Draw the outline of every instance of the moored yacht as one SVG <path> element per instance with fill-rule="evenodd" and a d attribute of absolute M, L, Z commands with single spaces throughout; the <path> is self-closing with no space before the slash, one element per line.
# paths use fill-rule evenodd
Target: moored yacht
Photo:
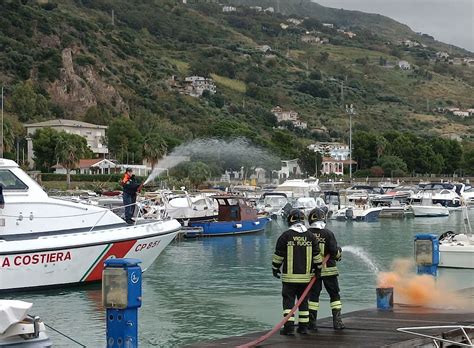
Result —
<path fill-rule="evenodd" d="M 464 206 L 463 209 L 464 233 L 457 233 L 450 231 L 443 233 L 439 238 L 439 250 L 440 256 L 439 267 L 464 268 L 474 269 L 474 235 L 472 234 L 472 230 L 466 206 Z"/>
<path fill-rule="evenodd" d="M 88 282 L 101 280 L 104 259 L 115 257 L 119 258 L 126 257 L 142 259 L 141 267 L 145 270 L 150 266 L 162 251 L 175 237 L 181 226 L 176 220 L 143 220 L 133 225 L 128 225 L 118 216 L 108 209 L 97 206 L 50 198 L 41 187 L 11 160 L 0 159 L 0 183 L 3 188 L 4 206 L 0 208 L 0 291 L 5 291 Z"/>

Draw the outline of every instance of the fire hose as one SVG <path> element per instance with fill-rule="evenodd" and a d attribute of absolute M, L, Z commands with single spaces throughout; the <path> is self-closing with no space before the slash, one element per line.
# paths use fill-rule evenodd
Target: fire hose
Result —
<path fill-rule="evenodd" d="M 294 306 L 286 316 L 268 332 L 264 335 L 260 337 L 255 340 L 245 344 L 237 346 L 236 348 L 251 348 L 264 341 L 274 335 L 292 316 L 296 311 L 301 304 L 306 298 L 309 292 L 316 280 L 316 276 L 313 276 L 307 286 L 298 300 Z M 323 261 L 323 267 L 325 267 L 327 261 L 330 255 L 326 255 Z"/>

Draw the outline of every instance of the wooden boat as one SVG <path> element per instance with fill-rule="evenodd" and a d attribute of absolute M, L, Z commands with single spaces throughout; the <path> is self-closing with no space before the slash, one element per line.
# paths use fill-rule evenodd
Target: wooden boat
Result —
<path fill-rule="evenodd" d="M 256 210 L 247 204 L 247 203 L 242 197 L 231 195 L 219 195 L 211 197 L 218 202 L 218 215 L 217 219 L 208 221 L 189 221 L 189 228 L 185 233 L 185 237 L 212 236 L 232 235 L 257 232 L 263 230 L 270 219 L 267 217 L 259 217 Z"/>

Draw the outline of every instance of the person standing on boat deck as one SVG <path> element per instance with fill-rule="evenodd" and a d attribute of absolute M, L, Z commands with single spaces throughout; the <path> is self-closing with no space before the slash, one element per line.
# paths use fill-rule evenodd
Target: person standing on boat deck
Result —
<path fill-rule="evenodd" d="M 320 208 L 315 208 L 310 213 L 308 217 L 308 221 L 310 225 L 309 230 L 316 238 L 319 244 L 320 254 L 323 260 L 328 257 L 327 262 L 322 264 L 321 276 L 317 278 L 310 292 L 309 299 L 309 314 L 310 318 L 309 325 L 309 330 L 317 331 L 317 313 L 319 309 L 319 299 L 323 283 L 330 297 L 330 305 L 332 312 L 334 329 L 341 330 L 345 328 L 341 318 L 341 314 L 342 304 L 340 299 L 338 279 L 338 271 L 336 262 L 341 260 L 342 250 L 338 245 L 333 232 L 325 228 L 326 224 L 326 212 Z"/>
<path fill-rule="evenodd" d="M 0 209 L 3 209 L 5 204 L 3 193 L 3 184 L 0 183 Z"/>
<path fill-rule="evenodd" d="M 317 241 L 313 234 L 308 231 L 304 224 L 305 217 L 303 211 L 296 209 L 292 209 L 289 213 L 287 218 L 289 229 L 283 233 L 278 239 L 272 261 L 272 269 L 274 277 L 282 279 L 283 315 L 286 316 L 291 310 L 295 304 L 295 299 L 299 299 L 310 281 L 313 274 L 313 270 L 318 270 L 322 263 L 322 259 L 319 250 Z M 299 319 L 297 332 L 301 334 L 307 334 L 309 321 L 308 300 L 306 297 L 299 307 Z M 294 335 L 294 316 L 292 316 L 280 331 L 280 335 Z"/>
<path fill-rule="evenodd" d="M 121 184 L 123 188 L 123 203 L 125 207 L 125 220 L 128 224 L 132 224 L 135 222 L 132 218 L 134 214 L 137 192 L 140 192 L 142 185 L 137 181 L 132 169 L 131 168 L 127 168 L 121 181 Z"/>

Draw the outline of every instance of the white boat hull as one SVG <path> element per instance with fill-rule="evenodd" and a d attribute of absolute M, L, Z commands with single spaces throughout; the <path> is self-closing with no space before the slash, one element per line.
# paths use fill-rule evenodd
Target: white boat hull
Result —
<path fill-rule="evenodd" d="M 175 237 L 181 226 L 176 220 L 166 220 L 102 230 L 57 234 L 44 236 L 34 239 L 24 239 L 8 241 L 0 240 L 0 291 L 23 290 L 40 287 L 58 286 L 68 284 L 92 282 L 101 280 L 104 261 L 109 258 L 136 258 L 142 261 L 141 266 L 144 271 L 150 266 L 163 250 Z"/>
<path fill-rule="evenodd" d="M 446 245 L 440 244 L 439 249 L 440 254 L 440 258 L 439 267 L 461 268 L 465 268 L 474 269 L 474 245 L 467 246 L 463 245 Z"/>
<path fill-rule="evenodd" d="M 440 260 L 439 267 L 464 268 L 474 269 L 474 235 L 466 234 L 457 234 L 440 239 L 439 246 Z"/>
<path fill-rule="evenodd" d="M 438 217 L 449 216 L 449 210 L 445 207 L 439 205 L 435 206 L 422 206 L 412 205 L 411 207 L 413 211 L 413 215 L 416 217 Z"/>

